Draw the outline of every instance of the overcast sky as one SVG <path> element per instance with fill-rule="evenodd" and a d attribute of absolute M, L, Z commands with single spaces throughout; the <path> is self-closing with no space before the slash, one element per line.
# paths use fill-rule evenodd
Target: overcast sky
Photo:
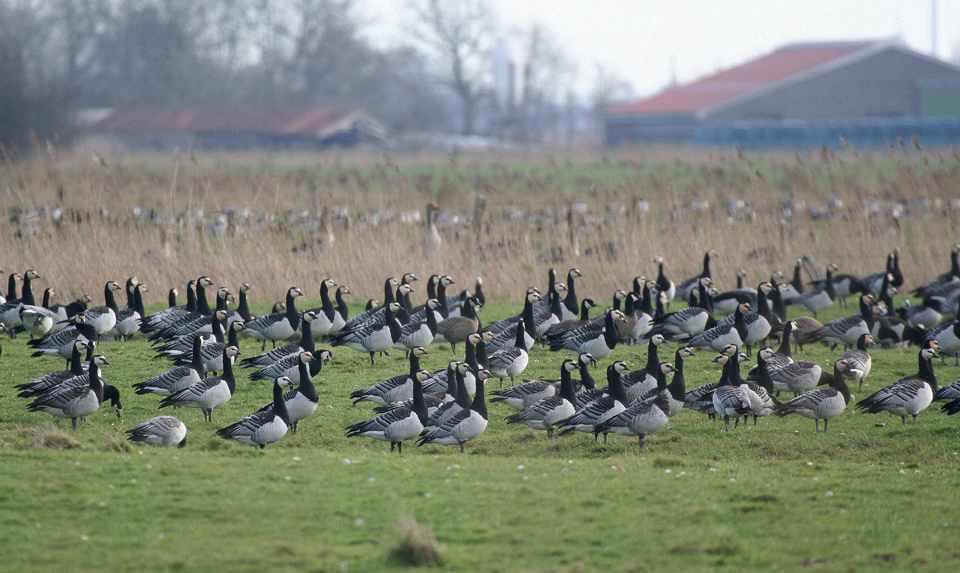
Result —
<path fill-rule="evenodd" d="M 502 27 L 523 26 L 538 21 L 552 31 L 579 68 L 577 92 L 588 94 L 594 80 L 596 63 L 601 63 L 632 84 L 638 95 L 648 95 L 659 91 L 674 77 L 682 83 L 743 62 L 790 42 L 901 38 L 910 48 L 929 54 L 931 49 L 931 0 L 490 0 Z M 378 41 L 388 44 L 402 41 L 403 0 L 357 0 L 361 15 L 377 24 L 372 30 Z M 956 63 L 960 49 L 960 0 L 937 0 L 937 56 Z"/>

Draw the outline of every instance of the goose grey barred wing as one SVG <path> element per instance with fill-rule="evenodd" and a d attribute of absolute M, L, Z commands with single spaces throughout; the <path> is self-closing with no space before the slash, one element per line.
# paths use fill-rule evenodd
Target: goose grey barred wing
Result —
<path fill-rule="evenodd" d="M 185 445 L 188 431 L 186 425 L 176 417 L 170 416 L 158 416 L 141 423 L 126 432 L 130 441 L 145 443 L 156 446 L 172 446 L 176 445 L 181 447 Z"/>
<path fill-rule="evenodd" d="M 938 389 L 934 398 L 935 401 L 950 401 L 960 399 L 960 379 L 953 382 Z"/>
<path fill-rule="evenodd" d="M 190 366 L 180 365 L 168 370 L 161 374 L 145 381 L 133 384 L 135 394 L 142 395 L 153 393 L 163 396 L 167 396 L 200 381 L 202 375 Z"/>

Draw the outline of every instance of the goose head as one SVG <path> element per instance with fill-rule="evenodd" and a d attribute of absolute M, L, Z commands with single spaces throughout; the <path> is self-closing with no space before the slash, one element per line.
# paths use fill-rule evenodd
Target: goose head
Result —
<path fill-rule="evenodd" d="M 332 359 L 332 355 L 331 351 L 326 349 L 322 349 L 314 353 L 315 357 L 319 357 L 323 364 L 328 364 Z"/>
<path fill-rule="evenodd" d="M 747 276 L 747 272 L 743 269 L 739 269 L 736 273 L 736 277 L 740 278 L 744 278 Z"/>
<path fill-rule="evenodd" d="M 238 333 L 242 331 L 245 327 L 245 325 L 244 321 L 240 320 L 235 320 L 231 325 L 232 330 Z"/>
<path fill-rule="evenodd" d="M 432 310 L 436 309 L 440 307 L 440 303 L 437 299 L 431 298 L 426 302 L 426 306 L 430 309 Z"/>
<path fill-rule="evenodd" d="M 541 300 L 542 300 L 542 298 L 540 294 L 536 292 L 531 292 L 526 295 L 526 301 L 532 304 Z"/>
<path fill-rule="evenodd" d="M 559 293 L 568 291 L 568 289 L 565 284 L 561 282 L 558 282 L 554 284 L 554 290 Z"/>
<path fill-rule="evenodd" d="M 716 363 L 724 365 L 728 362 L 730 355 L 725 353 L 721 353 L 715 357 L 711 362 Z"/>
<path fill-rule="evenodd" d="M 568 372 L 572 372 L 579 368 L 577 361 L 570 359 L 566 359 L 562 365 L 562 369 Z"/>
<path fill-rule="evenodd" d="M 611 311 L 611 315 L 614 321 L 623 322 L 628 322 L 623 312 L 616 310 Z"/>
<path fill-rule="evenodd" d="M 442 284 L 445 286 L 449 286 L 457 283 L 448 275 L 443 275 L 440 279 L 440 284 Z"/>
<path fill-rule="evenodd" d="M 242 283 L 240 288 L 240 292 L 245 293 L 249 292 L 251 290 L 251 286 L 249 283 L 243 282 L 245 283 Z"/>
<path fill-rule="evenodd" d="M 475 332 L 470 334 L 469 334 L 467 338 L 467 342 L 472 345 L 475 346 L 483 339 L 482 335 Z"/>
<path fill-rule="evenodd" d="M 299 297 L 304 295 L 300 288 L 295 286 L 291 287 L 288 291 L 288 295 L 294 298 Z"/>
<path fill-rule="evenodd" d="M 291 379 L 287 376 L 281 376 L 276 379 L 276 384 L 282 388 L 289 388 L 293 386 Z"/>
<path fill-rule="evenodd" d="M 574 278 L 577 277 L 582 277 L 583 275 L 579 269 L 577 268 L 573 268 L 568 271 L 568 277 Z"/>
<path fill-rule="evenodd" d="M 224 351 L 225 355 L 231 358 L 241 355 L 239 348 L 231 345 L 225 348 Z"/>
<path fill-rule="evenodd" d="M 612 364 L 612 366 L 617 372 L 622 373 L 628 370 L 629 366 L 623 361 L 617 361 Z"/>
<path fill-rule="evenodd" d="M 388 306 L 388 310 L 392 313 L 398 313 L 401 307 L 400 303 L 394 302 L 393 302 Z"/>
<path fill-rule="evenodd" d="M 477 372 L 476 377 L 477 379 L 483 381 L 487 380 L 491 377 L 491 373 L 486 369 L 481 369 Z"/>
<path fill-rule="evenodd" d="M 676 367 L 672 364 L 668 362 L 662 362 L 659 366 L 661 372 L 666 375 L 667 374 L 673 373 L 677 371 Z"/>
<path fill-rule="evenodd" d="M 658 255 L 651 261 L 655 264 L 662 264 L 664 263 L 664 259 L 663 257 Z"/>
<path fill-rule="evenodd" d="M 398 292 L 403 295 L 406 295 L 415 292 L 415 291 L 411 285 L 405 283 L 401 284 L 398 288 Z"/>
<path fill-rule="evenodd" d="M 304 364 L 308 364 L 314 360 L 314 356 L 312 352 L 306 351 L 300 353 L 299 358 L 299 362 Z"/>
<path fill-rule="evenodd" d="M 415 274 L 411 272 L 407 272 L 402 276 L 401 281 L 402 284 L 408 284 L 417 281 L 418 279 Z"/>
<path fill-rule="evenodd" d="M 197 280 L 195 284 L 202 286 L 205 288 L 214 286 L 215 283 L 207 276 L 202 276 Z"/>
<path fill-rule="evenodd" d="M 483 341 L 486 343 L 493 339 L 495 337 L 494 333 L 490 331 L 485 331 L 487 332 L 483 332 L 481 336 Z"/>
<path fill-rule="evenodd" d="M 309 310 L 302 313 L 302 319 L 307 322 L 313 322 L 317 317 L 317 313 Z"/>
<path fill-rule="evenodd" d="M 731 344 L 726 344 L 721 352 L 722 353 L 728 355 L 728 356 L 733 354 L 737 351 L 738 347 L 737 345 Z"/>
<path fill-rule="evenodd" d="M 431 377 L 431 373 L 426 370 L 422 369 L 416 373 L 416 377 L 418 381 L 422 383 L 427 381 Z"/>
<path fill-rule="evenodd" d="M 677 350 L 681 357 L 687 358 L 695 356 L 694 348 L 689 347 L 684 347 Z"/>
<path fill-rule="evenodd" d="M 35 270 L 31 269 L 27 271 L 26 270 L 25 277 L 30 279 L 32 279 L 30 280 L 42 278 L 41 277 Z"/>
<path fill-rule="evenodd" d="M 324 285 L 328 288 L 333 288 L 337 286 L 338 286 L 336 282 L 329 278 L 326 279 L 322 281 L 323 286 Z"/>
<path fill-rule="evenodd" d="M 665 343 L 665 337 L 660 334 L 655 334 L 650 338 L 650 342 L 655 346 L 659 346 Z"/>
<path fill-rule="evenodd" d="M 93 362 L 98 366 L 105 366 L 110 365 L 110 363 L 105 356 L 101 355 L 97 355 L 93 357 Z"/>
<path fill-rule="evenodd" d="M 418 357 L 423 356 L 429 354 L 427 350 L 424 347 L 420 346 L 416 346 L 418 347 L 414 347 L 412 351 L 413 355 Z"/>
<path fill-rule="evenodd" d="M 769 348 L 764 348 L 757 354 L 766 361 L 771 359 L 775 354 L 773 350 Z"/>

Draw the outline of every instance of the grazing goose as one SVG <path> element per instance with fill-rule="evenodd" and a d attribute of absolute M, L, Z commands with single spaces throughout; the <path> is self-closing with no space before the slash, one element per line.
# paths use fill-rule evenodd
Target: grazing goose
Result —
<path fill-rule="evenodd" d="M 55 325 L 53 331 L 56 332 L 65 327 L 66 322 L 78 313 L 87 310 L 92 302 L 91 296 L 84 294 L 77 299 L 66 305 L 60 305 L 54 304 L 48 307 L 59 315 L 61 323 L 59 326 Z"/>
<path fill-rule="evenodd" d="M 469 409 L 463 410 L 455 414 L 445 421 L 442 425 L 423 436 L 419 439 L 417 445 L 432 443 L 443 445 L 459 445 L 462 454 L 464 450 L 464 444 L 479 437 L 487 427 L 488 415 L 484 389 L 485 376 L 478 376 L 476 394 Z"/>
<path fill-rule="evenodd" d="M 723 377 L 713 392 L 712 400 L 713 408 L 717 414 L 723 417 L 726 431 L 729 431 L 729 420 L 732 415 L 735 420 L 735 430 L 738 424 L 740 416 L 745 416 L 753 412 L 749 395 L 744 386 L 734 384 L 733 370 L 739 368 L 740 354 L 735 352 L 730 357 L 728 363 L 728 372 L 731 373 L 727 377 Z"/>
<path fill-rule="evenodd" d="M 329 290 L 338 286 L 336 282 L 329 278 L 322 280 L 320 286 L 321 306 L 307 310 L 313 312 L 316 317 L 316 321 L 311 327 L 312 337 L 318 341 L 320 340 L 331 331 L 337 318 L 336 308 L 333 302 L 330 298 Z"/>
<path fill-rule="evenodd" d="M 376 352 L 386 351 L 393 347 L 401 335 L 402 328 L 395 314 L 401 310 L 401 303 L 393 302 L 386 307 L 385 311 L 380 317 L 372 320 L 353 330 L 343 330 L 336 334 L 329 337 L 332 347 L 344 345 L 356 351 L 369 353 L 371 364 L 375 366 L 375 356 Z"/>
<path fill-rule="evenodd" d="M 32 280 L 41 278 L 39 274 L 31 268 L 23 274 L 22 295 L 19 299 L 12 299 L 0 305 L 0 324 L 4 325 L 9 333 L 11 338 L 15 337 L 17 329 L 22 326 L 20 315 L 20 309 L 25 306 L 35 306 L 36 304 L 32 288 Z"/>
<path fill-rule="evenodd" d="M 720 364 L 722 368 L 720 381 L 708 383 L 686 393 L 684 399 L 684 407 L 707 415 L 709 420 L 714 420 L 716 415 L 716 411 L 713 407 L 713 392 L 725 379 L 729 379 L 729 370 L 731 363 L 729 359 L 731 355 L 737 352 L 737 347 L 733 345 L 728 345 L 723 352 L 713 359 L 712 362 Z"/>
<path fill-rule="evenodd" d="M 486 303 L 485 295 L 482 289 L 483 282 L 482 277 L 476 277 L 474 291 L 472 294 L 469 289 L 465 289 L 459 293 L 447 297 L 446 301 L 446 305 L 449 313 L 448 316 L 460 316 L 462 302 L 472 296 L 478 300 L 481 306 Z"/>
<path fill-rule="evenodd" d="M 87 321 L 85 312 L 80 312 L 69 321 L 74 325 L 41 339 L 28 340 L 26 344 L 35 350 L 30 356 L 35 357 L 47 355 L 54 356 L 59 356 L 69 361 L 74 349 L 74 343 L 78 340 L 84 340 L 93 341 L 97 339 L 96 331 Z"/>
<path fill-rule="evenodd" d="M 670 395 L 668 416 L 672 417 L 679 413 L 683 407 L 685 402 L 686 389 L 685 378 L 683 371 L 684 359 L 696 355 L 690 347 L 681 347 L 676 351 L 673 377 L 670 383 L 666 387 Z M 641 402 L 648 402 L 656 399 L 659 393 L 659 389 L 655 387 L 632 401 L 631 406 Z"/>
<path fill-rule="evenodd" d="M 578 409 L 574 415 L 558 423 L 557 426 L 565 428 L 560 432 L 561 436 L 577 431 L 595 433 L 595 439 L 599 440 L 599 434 L 604 433 L 604 442 L 607 438 L 606 433 L 594 431 L 596 426 L 625 410 L 630 401 L 625 392 L 622 382 L 622 374 L 628 367 L 624 361 L 617 361 L 607 367 L 607 392 Z"/>
<path fill-rule="evenodd" d="M 670 339 L 683 340 L 715 326 L 715 320 L 709 309 L 699 306 L 691 306 L 672 313 L 662 315 L 654 319 L 654 325 L 650 333 L 661 334 Z M 705 299 L 710 300 L 707 291 L 709 284 L 709 280 L 701 278 L 699 287 L 701 302 Z"/>
<path fill-rule="evenodd" d="M 77 418 L 85 418 L 97 411 L 104 399 L 104 385 L 101 372 L 101 367 L 109 364 L 105 357 L 97 354 L 92 361 L 86 377 L 88 384 L 84 386 L 73 386 L 39 395 L 28 407 L 28 411 L 42 411 L 61 418 L 70 418 L 72 422 L 72 428 L 76 429 Z"/>
<path fill-rule="evenodd" d="M 856 405 L 856 409 L 868 413 L 878 413 L 884 411 L 900 416 L 904 425 L 907 415 L 911 415 L 915 424 L 919 413 L 930 405 L 937 390 L 937 379 L 933 371 L 932 360 L 937 354 L 937 346 L 935 342 L 920 350 L 918 357 L 918 373 L 901 379 L 860 401 Z"/>
<path fill-rule="evenodd" d="M 175 366 L 171 369 L 151 379 L 133 385 L 136 394 L 143 395 L 151 393 L 163 396 L 168 396 L 198 382 L 203 378 L 204 370 L 201 354 L 201 347 L 205 341 L 209 339 L 209 335 L 198 333 L 194 337 L 191 360 L 190 365 Z"/>
<path fill-rule="evenodd" d="M 578 368 L 577 361 L 568 359 L 563 362 L 561 368 L 561 381 L 559 394 L 544 398 L 516 413 L 503 419 L 509 424 L 520 423 L 534 430 L 543 430 L 547 431 L 548 438 L 552 438 L 555 426 L 560 422 L 569 418 L 575 414 L 576 410 L 575 406 L 576 400 L 572 381 L 571 372 Z"/>
<path fill-rule="evenodd" d="M 801 306 L 813 313 L 814 318 L 817 318 L 819 312 L 833 305 L 836 294 L 833 283 L 833 274 L 837 269 L 836 265 L 832 264 L 827 266 L 826 277 L 822 288 L 808 291 L 791 299 L 786 303 Z"/>
<path fill-rule="evenodd" d="M 461 342 L 465 341 L 470 334 L 477 332 L 480 328 L 480 322 L 477 316 L 476 312 L 479 307 L 479 301 L 472 297 L 464 301 L 462 305 L 461 315 L 447 318 L 438 323 L 435 342 L 440 343 L 450 343 L 453 354 L 456 354 L 456 345 Z"/>
<path fill-rule="evenodd" d="M 434 310 L 440 307 L 440 302 L 436 299 L 429 299 L 426 304 L 427 312 L 424 313 L 424 320 L 420 321 L 410 321 L 402 327 L 400 336 L 393 347 L 400 350 L 410 351 L 417 347 L 426 347 L 434 341 L 438 328 L 438 324 Z"/>
<path fill-rule="evenodd" d="M 372 386 L 352 392 L 350 396 L 354 405 L 364 401 L 369 401 L 379 405 L 386 405 L 412 398 L 413 380 L 421 369 L 419 358 L 428 354 L 427 350 L 421 347 L 416 347 L 409 353 L 409 368 L 408 373 L 392 377 Z"/>
<path fill-rule="evenodd" d="M 823 369 L 815 362 L 807 360 L 795 361 L 775 369 L 770 368 L 769 361 L 775 354 L 770 348 L 762 349 L 763 355 L 758 357 L 758 364 L 760 369 L 766 368 L 772 381 L 775 390 L 792 392 L 795 396 L 812 389 L 819 384 Z"/>
<path fill-rule="evenodd" d="M 525 323 L 522 318 L 517 324 L 515 345 L 495 351 L 488 359 L 488 369 L 491 375 L 500 379 L 502 389 L 503 379 L 509 377 L 513 386 L 515 377 L 524 371 L 529 361 L 528 349 L 526 339 Z"/>
<path fill-rule="evenodd" d="M 773 325 L 779 322 L 779 318 L 772 313 L 769 306 L 767 297 L 773 290 L 772 284 L 765 282 L 759 285 L 756 298 L 757 304 L 757 311 L 744 315 L 744 321 L 747 331 L 743 341 L 747 349 L 747 357 L 751 355 L 752 346 L 764 340 L 770 335 Z M 734 316 L 727 317 L 717 322 L 717 327 L 735 323 L 735 313 Z"/>
<path fill-rule="evenodd" d="M 273 382 L 273 400 L 272 408 L 260 410 L 249 415 L 237 422 L 217 431 L 216 435 L 224 439 L 233 440 L 245 445 L 258 446 L 262 449 L 267 445 L 278 441 L 285 436 L 291 423 L 284 399 L 282 381 L 278 379 Z"/>
<path fill-rule="evenodd" d="M 212 314 L 203 314 L 197 312 L 184 316 L 174 324 L 159 330 L 147 338 L 156 344 L 164 340 L 175 341 L 185 336 L 198 332 L 211 333 L 213 317 L 222 311 L 224 317 L 221 321 L 226 320 L 228 324 L 238 321 L 238 317 L 230 320 L 231 311 L 228 310 L 228 302 L 233 296 L 227 287 L 222 287 L 217 290 L 216 299 L 216 308 Z"/>
<path fill-rule="evenodd" d="M 15 385 L 14 388 L 19 390 L 18 397 L 27 398 L 41 394 L 67 380 L 84 374 L 85 370 L 81 362 L 82 355 L 93 343 L 83 340 L 77 340 L 74 344 L 74 349 L 70 359 L 69 369 L 50 373 L 46 375 L 36 378 L 28 382 Z"/>
<path fill-rule="evenodd" d="M 304 352 L 298 356 L 299 383 L 297 387 L 283 394 L 283 400 L 286 406 L 289 422 L 290 430 L 293 434 L 297 434 L 298 422 L 310 416 L 315 412 L 319 402 L 319 395 L 315 386 L 312 381 L 308 365 L 315 361 L 319 364 L 323 361 L 316 360 L 312 353 Z M 277 379 L 282 387 L 291 387 L 293 383 L 289 377 L 284 376 Z M 273 407 L 272 403 L 260 409 L 265 410 Z"/>
<path fill-rule="evenodd" d="M 665 295 L 668 306 L 675 298 L 677 289 L 676 285 L 666 277 L 663 270 L 664 260 L 662 256 L 656 256 L 652 262 L 658 265 L 658 274 L 655 283 L 658 290 Z"/>
<path fill-rule="evenodd" d="M 782 418 L 793 413 L 804 417 L 814 419 L 816 424 L 816 431 L 820 430 L 819 421 L 824 419 L 824 431 L 826 431 L 829 419 L 837 416 L 843 412 L 853 399 L 845 379 L 849 377 L 847 372 L 849 365 L 846 360 L 841 358 L 834 363 L 834 374 L 828 387 L 817 387 L 777 407 L 776 414 Z"/>
<path fill-rule="evenodd" d="M 872 364 L 872 359 L 867 349 L 867 345 L 874 344 L 874 337 L 870 334 L 862 334 L 858 339 L 856 348 L 845 352 L 840 358 L 846 363 L 843 371 L 845 378 L 852 380 L 859 380 L 859 386 L 858 391 L 862 390 L 863 382 L 870 372 Z"/>
<path fill-rule="evenodd" d="M 595 359 L 599 360 L 609 355 L 618 343 L 619 335 L 616 325 L 617 322 L 626 322 L 626 318 L 622 311 L 612 310 L 607 312 L 602 326 L 595 323 L 589 324 L 549 339 L 551 352 L 564 349 L 576 356 L 586 352 L 592 354 Z"/>
<path fill-rule="evenodd" d="M 259 355 L 243 359 L 239 364 L 246 368 L 265 367 L 291 356 L 296 356 L 305 351 L 313 352 L 315 348 L 315 338 L 313 334 L 313 325 L 318 319 L 318 313 L 312 310 L 302 312 L 301 339 L 297 342 L 288 343 Z"/>
<path fill-rule="evenodd" d="M 685 301 L 689 299 L 691 292 L 695 290 L 701 279 L 705 278 L 710 279 L 711 277 L 710 262 L 711 256 L 718 256 L 717 252 L 713 250 L 709 250 L 704 254 L 702 271 L 699 275 L 689 278 L 681 282 L 676 288 L 675 297 L 681 300 Z"/>
<path fill-rule="evenodd" d="M 490 391 L 494 396 L 489 402 L 500 402 L 517 411 L 524 409 L 542 399 L 556 395 L 559 391 L 560 379 L 554 380 L 535 379 L 525 381 L 521 384 L 505 389 Z M 578 394 L 584 390 L 584 384 L 578 380 L 573 380 L 574 393 Z M 585 360 L 588 364 L 593 357 L 587 353 L 578 356 L 577 367 Z M 576 398 L 573 405 L 577 406 Z"/>
<path fill-rule="evenodd" d="M 953 291 L 960 289 L 960 253 L 960 245 L 954 245 L 951 250 L 951 266 L 950 271 L 916 288 L 912 293 L 916 296 L 924 298 L 931 296 L 944 296 Z"/>
<path fill-rule="evenodd" d="M 176 417 L 165 415 L 152 418 L 126 431 L 129 441 L 143 443 L 154 446 L 176 446 L 181 448 L 186 445 L 188 431 L 186 425 Z"/>
<path fill-rule="evenodd" d="M 867 321 L 864 317 L 872 317 L 871 305 L 874 300 L 872 295 L 861 295 L 860 300 L 860 314 L 845 316 L 829 322 L 813 333 L 815 340 L 826 342 L 834 348 L 839 345 L 843 345 L 846 349 L 853 348 L 860 336 L 870 332 Z"/>
<path fill-rule="evenodd" d="M 745 389 L 749 397 L 755 427 L 759 418 L 769 416 L 780 403 L 773 397 L 774 389 L 773 382 L 766 367 L 758 368 L 760 372 L 757 381 L 743 380 L 740 374 L 738 365 L 736 368 L 731 367 L 731 380 L 734 385 L 738 384 Z M 773 356 L 772 350 L 766 355 Z M 761 359 L 758 352 L 758 364 Z M 742 354 L 738 358 L 746 358 Z"/>
<path fill-rule="evenodd" d="M 223 405 L 230 401 L 236 386 L 232 365 L 233 359 L 241 353 L 236 346 L 228 346 L 223 351 L 223 375 L 214 377 L 206 378 L 189 386 L 162 399 L 159 408 L 171 406 L 178 407 L 200 408 L 204 416 L 204 421 L 212 421 L 212 409 Z"/>
<path fill-rule="evenodd" d="M 793 325 L 792 337 L 797 351 L 802 351 L 804 345 L 818 342 L 816 336 L 816 332 L 823 327 L 822 323 L 812 317 L 804 316 L 799 316 L 790 321 Z"/>
<path fill-rule="evenodd" d="M 367 437 L 390 442 L 392 452 L 397 448 L 398 454 L 402 453 L 402 445 L 404 441 L 416 438 L 423 432 L 428 416 L 422 383 L 429 375 L 428 371 L 422 370 L 412 374 L 411 378 L 412 388 L 412 403 L 410 407 L 395 408 L 383 413 L 376 417 L 362 422 L 347 426 L 347 437 Z"/>
<path fill-rule="evenodd" d="M 909 300 L 904 299 L 901 304 L 901 311 L 898 311 L 899 317 L 906 321 L 911 326 L 923 325 L 927 329 L 932 328 L 941 322 L 943 316 L 946 312 L 945 299 L 937 297 L 928 297 L 924 299 L 922 304 L 916 305 L 911 304 Z"/>
<path fill-rule="evenodd" d="M 745 321 L 745 315 L 751 311 L 750 303 L 742 303 L 737 307 L 732 324 L 728 322 L 723 325 L 719 324 L 689 338 L 686 342 L 687 346 L 697 348 L 708 347 L 719 352 L 730 343 L 738 346 L 743 345 L 749 331 Z"/>
<path fill-rule="evenodd" d="M 671 395 L 667 388 L 665 378 L 668 373 L 675 372 L 675 368 L 669 363 L 663 363 L 658 370 L 658 392 L 652 400 L 631 405 L 623 411 L 596 425 L 593 430 L 596 435 L 614 433 L 624 436 L 639 436 L 639 447 L 643 448 L 645 437 L 664 427 L 669 422 L 669 416 Z"/>
<path fill-rule="evenodd" d="M 255 340 L 263 340 L 262 350 L 265 350 L 266 340 L 272 341 L 275 348 L 278 341 L 286 340 L 294 336 L 300 326 L 300 316 L 295 307 L 295 298 L 303 296 L 303 292 L 296 286 L 288 288 L 286 298 L 286 313 L 273 313 L 258 317 L 245 324 L 245 332 Z"/>

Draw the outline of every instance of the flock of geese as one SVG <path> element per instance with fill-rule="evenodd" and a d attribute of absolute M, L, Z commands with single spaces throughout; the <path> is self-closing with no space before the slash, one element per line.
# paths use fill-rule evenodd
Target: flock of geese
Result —
<path fill-rule="evenodd" d="M 715 251 L 705 252 L 701 273 L 676 284 L 667 277 L 663 258 L 655 258 L 656 278 L 635 277 L 631 289 L 615 291 L 612 306 L 592 317 L 597 301 L 577 296 L 578 269 L 570 269 L 563 281 L 551 268 L 546 289 L 528 288 L 520 314 L 484 325 L 477 314 L 486 302 L 480 277 L 470 289 L 447 293 L 456 283 L 447 275 L 432 275 L 426 282 L 427 300 L 417 307 L 412 303 L 414 273 L 384 280 L 384 301 L 369 301 L 366 311 L 351 317 L 343 297 L 351 291 L 328 278 L 320 283 L 320 307 L 298 310 L 297 301 L 305 293 L 294 285 L 268 315 L 251 315 L 248 302 L 249 284 L 240 285 L 238 302 L 231 291 L 205 276 L 187 283 L 187 304 L 178 306 L 176 287 L 168 293 L 168 308 L 149 315 L 143 310 L 145 286 L 132 276 L 124 286 L 109 280 L 103 288 L 104 305 L 96 307 L 87 295 L 65 306 L 51 304 L 54 289 L 48 287 L 37 305 L 32 283 L 42 277 L 35 270 L 11 274 L 0 308 L 0 328 L 14 335 L 27 331 L 33 355 L 64 358 L 67 368 L 17 385 L 18 396 L 28 400 L 27 409 L 71 420 L 73 428 L 108 400 L 117 416 L 121 416 L 121 394 L 156 395 L 159 408 L 199 408 L 206 422 L 212 422 L 213 410 L 228 403 L 236 390 L 238 369 L 250 370 L 250 379 L 272 381 L 272 402 L 216 432 L 219 437 L 262 448 L 283 438 L 317 410 L 319 395 L 313 382 L 333 353 L 316 345 L 352 348 L 374 363 L 378 354 L 406 351 L 407 371 L 350 394 L 353 403 L 373 402 L 375 416 L 346 427 L 347 436 L 388 441 L 400 453 L 405 442 L 459 446 L 481 437 L 489 422 L 487 399 L 515 410 L 504 422 L 563 436 L 575 432 L 636 437 L 640 444 L 685 408 L 724 421 L 724 429 L 766 416 L 795 414 L 827 424 L 854 402 L 849 384 L 859 383 L 858 392 L 871 371 L 871 350 L 906 345 L 918 346 L 918 373 L 902 378 L 854 404 L 856 410 L 913 418 L 938 400 L 947 414 L 960 412 L 960 380 L 939 387 L 932 359 L 960 352 L 960 245 L 952 247 L 950 271 L 911 291 L 922 304 L 894 306 L 892 297 L 904 283 L 897 249 L 888 255 L 885 270 L 861 277 L 842 274 L 831 264 L 822 280 L 804 285 L 800 258 L 789 281 L 778 271 L 755 288 L 743 284 L 745 272 L 737 272 L 737 288 L 718 291 L 709 266 Z M 128 340 L 135 335 L 146 336 L 159 356 L 173 362 L 170 370 L 121 390 L 105 382 L 102 369 L 111 363 L 96 350 L 103 340 Z M 126 431 L 131 441 L 161 446 L 185 445 L 188 428 L 178 417 L 162 414 Z M 530 362 L 530 350 L 537 344 L 571 355 L 559 363 L 559 378 L 517 381 Z M 714 352 L 721 369 L 719 380 L 688 389 L 683 362 L 705 348 Z M 593 378 L 597 363 L 609 356 L 619 344 L 647 345 L 646 366 L 633 371 L 620 359 L 605 367 L 605 381 Z M 792 355 L 815 342 L 843 349 L 830 370 Z M 449 344 L 455 355 L 461 345 L 465 356 L 434 372 L 420 368 L 431 344 Z M 859 310 L 824 324 L 816 314 L 835 304 L 843 306 L 854 296 Z M 262 341 L 260 355 L 241 358 L 240 338 Z M 660 360 L 661 346 L 677 342 L 672 362 Z M 786 319 L 790 304 L 813 315 Z M 756 345 L 756 365 L 742 373 Z M 489 380 L 498 379 L 499 388 L 486 391 Z M 119 306 L 116 293 L 126 294 L 126 304 Z M 792 393 L 792 399 L 780 401 L 779 393 Z"/>

